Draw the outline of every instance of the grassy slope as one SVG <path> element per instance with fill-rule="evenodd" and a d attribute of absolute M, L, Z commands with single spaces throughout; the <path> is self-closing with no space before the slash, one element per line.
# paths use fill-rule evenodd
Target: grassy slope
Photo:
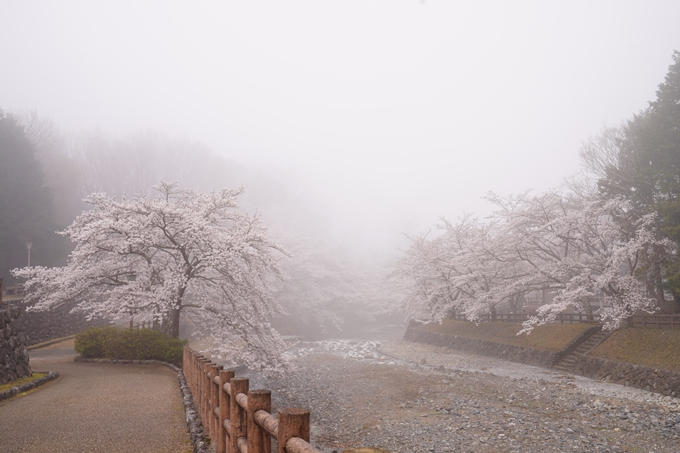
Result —
<path fill-rule="evenodd" d="M 634 328 L 629 328 L 614 332 L 608 339 L 593 350 L 589 355 L 604 357 L 614 360 L 638 364 L 650 367 L 676 370 L 680 370 L 680 330 L 665 330 Z"/>
<path fill-rule="evenodd" d="M 540 326 L 534 329 L 531 334 L 516 335 L 521 329 L 521 325 L 503 322 L 483 323 L 478 324 L 453 320 L 446 320 L 441 324 L 428 324 L 420 327 L 428 330 L 447 334 L 479 339 L 500 343 L 529 347 L 551 351 L 558 351 L 562 349 L 586 329 L 593 325 L 585 324 L 555 324 Z"/>
<path fill-rule="evenodd" d="M 590 355 L 657 368 L 680 370 L 680 330 L 665 330 L 634 328 L 629 328 L 615 332 L 592 351 Z M 591 325 L 585 324 L 551 324 L 538 327 L 529 335 L 516 335 L 521 328 L 518 324 L 496 322 L 477 324 L 446 319 L 442 324 L 429 324 L 420 327 L 431 331 L 519 346 L 523 346 L 552 351 L 559 351 Z"/>

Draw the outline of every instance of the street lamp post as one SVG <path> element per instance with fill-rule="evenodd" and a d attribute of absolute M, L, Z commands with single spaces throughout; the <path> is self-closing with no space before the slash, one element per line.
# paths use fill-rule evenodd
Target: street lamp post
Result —
<path fill-rule="evenodd" d="M 32 242 L 28 241 L 30 242 L 26 242 L 26 246 L 28 255 L 28 267 L 30 267 L 30 255 L 32 244 Z"/>

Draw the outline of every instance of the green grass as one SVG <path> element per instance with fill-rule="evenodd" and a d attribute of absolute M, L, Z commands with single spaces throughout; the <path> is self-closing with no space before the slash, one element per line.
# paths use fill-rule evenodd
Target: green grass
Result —
<path fill-rule="evenodd" d="M 626 328 L 615 332 L 593 350 L 589 355 L 648 367 L 675 370 L 680 370 L 680 330 Z M 420 325 L 418 328 L 436 332 L 518 346 L 522 346 L 555 352 L 560 351 L 592 324 L 549 324 L 537 327 L 530 335 L 516 335 L 522 325 L 502 322 L 487 322 L 478 324 L 453 320 L 446 320 L 441 324 Z"/>
<path fill-rule="evenodd" d="M 160 360 L 176 364 L 181 364 L 183 352 L 183 346 L 187 344 L 186 341 L 173 338 L 155 330 L 147 329 L 133 330 L 107 326 L 88 329 L 78 334 L 74 339 L 75 350 L 84 357 L 95 358 L 138 360 Z"/>
<path fill-rule="evenodd" d="M 523 327 L 519 324 L 500 322 L 486 322 L 477 324 L 473 323 L 453 320 L 446 320 L 441 324 L 436 323 L 419 326 L 419 328 L 450 335 L 455 335 L 517 346 L 522 346 L 551 351 L 560 351 L 585 330 L 592 326 L 592 324 L 550 324 L 537 327 L 528 335 L 516 335 Z"/>
<path fill-rule="evenodd" d="M 0 385 L 0 392 L 8 390 L 14 387 L 34 381 L 47 375 L 47 373 L 32 373 L 32 377 L 27 377 L 21 378 L 6 384 Z"/>
<path fill-rule="evenodd" d="M 637 328 L 627 328 L 615 332 L 593 350 L 589 355 L 642 365 L 649 367 L 676 370 L 680 370 L 680 330 L 651 329 Z"/>

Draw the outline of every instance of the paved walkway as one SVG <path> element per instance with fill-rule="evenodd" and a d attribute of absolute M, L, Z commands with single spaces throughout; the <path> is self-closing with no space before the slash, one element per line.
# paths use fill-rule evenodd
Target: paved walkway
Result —
<path fill-rule="evenodd" d="M 74 356 L 73 339 L 44 348 L 30 351 L 32 371 L 56 371 L 61 374 L 59 378 L 27 394 L 0 403 L 0 453 L 6 453 L 101 452 L 114 453 L 187 453 L 192 451 L 184 420 L 184 412 L 176 375 L 169 368 L 144 365 L 116 365 L 72 362 Z"/>

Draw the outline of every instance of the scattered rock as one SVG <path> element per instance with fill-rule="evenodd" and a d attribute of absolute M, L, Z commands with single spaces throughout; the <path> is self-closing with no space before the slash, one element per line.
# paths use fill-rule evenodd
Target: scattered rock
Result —
<path fill-rule="evenodd" d="M 580 378 L 565 380 L 564 375 L 548 370 L 488 357 L 470 355 L 427 345 L 404 342 L 337 342 L 302 343 L 303 352 L 292 351 L 294 370 L 286 377 L 270 378 L 251 376 L 251 388 L 261 387 L 287 390 L 273 392 L 274 409 L 285 407 L 310 407 L 312 418 L 312 443 L 328 453 L 363 447 L 382 448 L 392 453 L 433 452 L 525 452 L 568 451 L 573 452 L 680 451 L 680 405 L 677 399 L 663 397 L 639 390 Z"/>

